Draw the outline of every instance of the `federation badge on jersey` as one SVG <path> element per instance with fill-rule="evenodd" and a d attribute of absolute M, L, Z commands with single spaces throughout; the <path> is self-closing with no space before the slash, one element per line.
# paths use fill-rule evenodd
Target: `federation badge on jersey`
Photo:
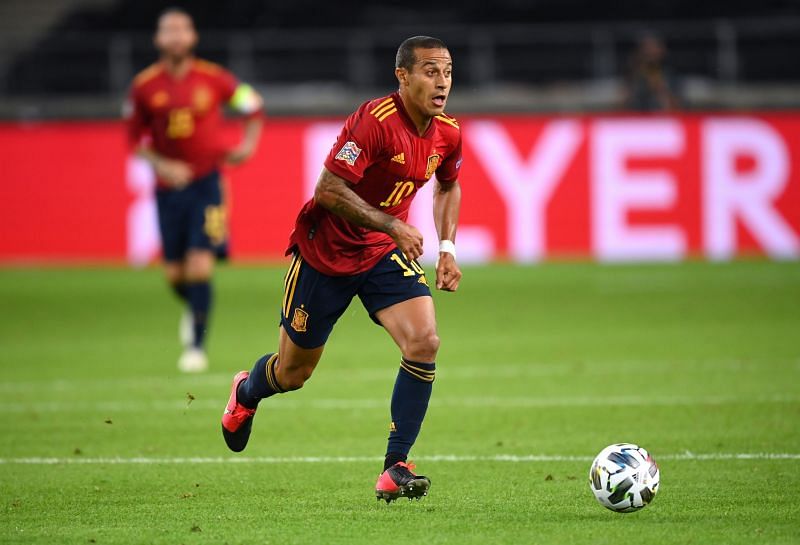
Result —
<path fill-rule="evenodd" d="M 154 108 L 159 108 L 165 106 L 169 101 L 169 95 L 166 91 L 160 90 L 151 96 L 150 102 L 150 106 Z"/>
<path fill-rule="evenodd" d="M 435 154 L 430 156 L 429 156 L 427 160 L 427 164 L 425 176 L 426 179 L 430 179 L 438 167 L 441 155 Z"/>
<path fill-rule="evenodd" d="M 205 86 L 199 86 L 194 90 L 192 99 L 195 110 L 202 113 L 206 111 L 211 107 L 213 100 L 213 95 L 210 89 Z"/>
<path fill-rule="evenodd" d="M 354 166 L 356 160 L 361 153 L 362 149 L 357 146 L 354 141 L 347 141 L 337 154 L 334 159 L 345 161 L 349 166 Z"/>

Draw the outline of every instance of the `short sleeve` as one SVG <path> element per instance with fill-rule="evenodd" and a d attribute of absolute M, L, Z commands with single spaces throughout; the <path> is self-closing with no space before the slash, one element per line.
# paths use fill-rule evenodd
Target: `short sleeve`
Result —
<path fill-rule="evenodd" d="M 461 134 L 459 131 L 456 145 L 452 152 L 448 155 L 437 169 L 436 174 L 437 180 L 444 183 L 448 183 L 456 181 L 458 178 L 462 161 L 462 145 Z"/>
<path fill-rule="evenodd" d="M 224 104 L 230 102 L 234 95 L 239 84 L 238 79 L 229 71 L 223 68 L 219 67 L 219 71 L 216 75 L 216 82 L 221 102 Z"/>
<path fill-rule="evenodd" d="M 331 150 L 325 162 L 325 167 L 334 174 L 354 184 L 360 183 L 367 168 L 379 160 L 382 155 L 384 138 L 380 123 L 374 116 L 366 114 L 366 105 L 364 105 L 347 120 L 335 144 Z"/>
<path fill-rule="evenodd" d="M 123 116 L 126 120 L 129 144 L 133 147 L 138 147 L 145 136 L 149 136 L 149 114 L 145 107 L 140 92 L 136 87 L 132 88 L 126 101 L 123 107 Z"/>

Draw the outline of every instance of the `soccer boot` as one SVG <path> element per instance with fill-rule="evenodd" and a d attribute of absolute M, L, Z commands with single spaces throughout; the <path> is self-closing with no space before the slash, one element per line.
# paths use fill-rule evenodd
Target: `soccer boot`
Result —
<path fill-rule="evenodd" d="M 252 423 L 256 409 L 250 409 L 237 402 L 237 391 L 240 384 L 249 377 L 249 371 L 241 371 L 234 376 L 230 397 L 222 417 L 222 433 L 228 447 L 235 452 L 241 452 L 246 447 L 251 431 Z"/>
<path fill-rule="evenodd" d="M 413 463 L 398 462 L 387 469 L 380 475 L 376 484 L 376 496 L 378 500 L 383 499 L 388 503 L 401 497 L 405 497 L 411 500 L 415 498 L 419 500 L 422 496 L 427 496 L 431 483 L 430 479 L 424 476 L 413 474 L 415 467 Z"/>
<path fill-rule="evenodd" d="M 188 373 L 201 373 L 206 371 L 209 365 L 207 356 L 205 352 L 202 348 L 190 347 L 184 350 L 178 361 L 178 367 L 181 372 Z"/>

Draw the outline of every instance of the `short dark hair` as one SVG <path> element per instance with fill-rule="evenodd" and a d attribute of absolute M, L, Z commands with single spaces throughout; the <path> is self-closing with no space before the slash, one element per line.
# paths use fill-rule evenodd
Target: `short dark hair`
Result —
<path fill-rule="evenodd" d="M 440 39 L 428 36 L 415 36 L 406 39 L 400 45 L 397 51 L 396 58 L 396 68 L 404 68 L 410 71 L 416 62 L 415 50 L 418 48 L 425 49 L 448 49 L 445 43 Z"/>
<path fill-rule="evenodd" d="M 182 15 L 187 17 L 194 23 L 192 15 L 185 9 L 181 7 L 177 6 L 170 6 L 160 11 L 156 20 L 158 25 L 160 23 L 161 19 L 168 15 Z"/>

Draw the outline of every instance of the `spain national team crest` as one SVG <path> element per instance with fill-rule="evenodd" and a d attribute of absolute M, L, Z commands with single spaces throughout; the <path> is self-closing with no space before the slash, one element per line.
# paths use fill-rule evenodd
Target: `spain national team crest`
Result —
<path fill-rule="evenodd" d="M 428 157 L 426 170 L 425 179 L 430 179 L 438 167 L 441 156 L 437 154 L 435 154 Z"/>
<path fill-rule="evenodd" d="M 199 112 L 205 112 L 212 106 L 213 96 L 211 90 L 205 86 L 200 86 L 195 89 L 193 93 L 192 100 L 194 109 Z"/>
<path fill-rule="evenodd" d="M 294 312 L 293 318 L 291 323 L 291 327 L 298 332 L 307 332 L 307 325 L 309 314 L 305 311 L 297 307 Z"/>
<path fill-rule="evenodd" d="M 344 161 L 352 167 L 360 154 L 362 150 L 352 141 L 347 141 L 337 154 L 335 157 L 335 159 Z"/>

